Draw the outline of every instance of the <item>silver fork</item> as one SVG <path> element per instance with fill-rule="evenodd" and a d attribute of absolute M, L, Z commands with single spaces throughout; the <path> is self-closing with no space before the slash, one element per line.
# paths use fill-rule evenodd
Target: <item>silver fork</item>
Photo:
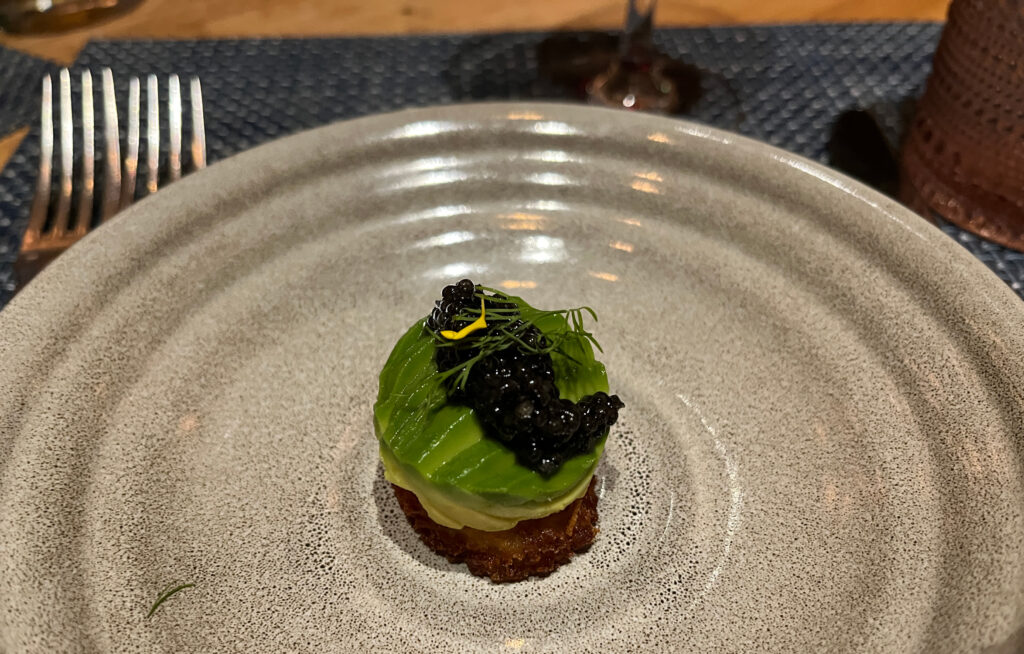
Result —
<path fill-rule="evenodd" d="M 86 69 L 81 74 L 82 153 L 77 196 L 78 206 L 74 223 L 70 221 L 73 193 L 73 128 L 70 72 L 65 68 L 59 72 L 59 126 L 60 176 L 56 195 L 52 187 L 54 144 L 53 93 L 51 76 L 47 75 L 42 81 L 40 156 L 39 173 L 28 224 L 15 266 L 20 288 L 58 255 L 84 236 L 93 226 L 109 219 L 135 201 L 140 140 L 140 82 L 138 76 L 130 79 L 124 156 L 122 161 L 113 75 L 109 68 L 101 70 L 103 124 L 106 153 L 100 208 L 94 218 L 95 168 L 95 122 L 92 72 Z M 157 192 L 161 179 L 160 169 L 159 82 L 155 74 L 146 78 L 146 170 L 145 193 Z M 167 78 L 168 152 L 167 170 L 163 178 L 167 184 L 182 176 L 182 105 L 179 77 L 172 74 Z M 201 86 L 198 78 L 192 77 L 189 82 L 192 130 L 191 161 L 195 170 L 206 166 L 205 128 Z"/>

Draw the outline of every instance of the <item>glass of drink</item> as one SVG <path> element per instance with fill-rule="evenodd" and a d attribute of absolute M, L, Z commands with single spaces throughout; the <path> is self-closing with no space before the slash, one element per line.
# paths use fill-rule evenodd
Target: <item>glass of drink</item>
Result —
<path fill-rule="evenodd" d="M 0 0 L 0 31 L 18 34 L 53 32 L 77 28 L 124 12 L 139 4 L 140 0 Z"/>
<path fill-rule="evenodd" d="M 664 69 L 668 61 L 654 48 L 651 38 L 652 26 L 656 0 L 629 0 L 627 10 L 625 29 L 619 44 L 617 55 L 606 70 L 595 77 L 588 86 L 587 93 L 591 102 L 626 109 L 667 113 L 675 112 L 679 105 L 679 89 L 677 83 Z"/>

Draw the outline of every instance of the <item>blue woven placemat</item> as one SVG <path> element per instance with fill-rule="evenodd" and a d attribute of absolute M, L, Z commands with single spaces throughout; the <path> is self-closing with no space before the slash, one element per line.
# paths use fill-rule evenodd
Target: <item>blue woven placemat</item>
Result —
<path fill-rule="evenodd" d="M 38 114 L 40 81 L 44 74 L 55 72 L 58 68 L 57 64 L 13 50 L 0 47 L 0 137 L 35 120 Z"/>
<path fill-rule="evenodd" d="M 412 106 L 491 99 L 572 99 L 570 91 L 540 80 L 536 51 L 545 33 L 512 33 L 481 35 L 327 39 L 173 41 L 110 41 L 89 43 L 77 60 L 76 67 L 112 67 L 116 78 L 145 73 L 199 74 L 203 80 L 209 157 L 215 160 L 275 138 L 336 120 Z M 823 162 L 830 128 L 838 113 L 853 108 L 869 108 L 893 141 L 898 142 L 903 105 L 922 92 L 941 27 L 929 22 L 682 29 L 660 30 L 655 42 L 665 52 L 702 70 L 702 95 L 686 117 L 746 134 Z M 11 267 L 25 223 L 38 153 L 38 139 L 33 131 L 0 175 L 0 306 L 9 299 L 13 286 Z M 979 257 L 1020 293 L 1024 279 L 1024 255 L 984 242 L 948 224 L 941 228 Z M 11 97 L 21 98 L 18 116 L 34 116 L 39 73 L 33 72 Z M 0 113 L 0 134 L 15 127 L 3 121 L 9 113 Z M 9 64 L 0 56 L 0 68 Z"/>

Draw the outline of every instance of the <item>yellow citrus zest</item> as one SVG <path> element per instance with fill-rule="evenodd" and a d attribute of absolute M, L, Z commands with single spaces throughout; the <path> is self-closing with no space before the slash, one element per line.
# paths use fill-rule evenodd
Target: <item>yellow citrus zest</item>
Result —
<path fill-rule="evenodd" d="M 471 333 L 480 329 L 485 329 L 487 326 L 485 319 L 485 306 L 484 299 L 481 297 L 481 315 L 477 320 L 458 331 L 444 330 L 440 332 L 441 336 L 449 340 L 459 340 Z"/>

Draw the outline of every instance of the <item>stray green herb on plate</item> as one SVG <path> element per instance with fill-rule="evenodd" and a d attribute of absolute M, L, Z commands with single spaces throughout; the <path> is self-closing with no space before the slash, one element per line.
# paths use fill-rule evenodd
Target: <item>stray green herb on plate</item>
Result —
<path fill-rule="evenodd" d="M 150 609 L 146 617 L 151 617 L 154 613 L 169 597 L 182 590 L 195 587 L 194 583 L 181 584 L 176 586 L 172 583 L 162 591 Z"/>

